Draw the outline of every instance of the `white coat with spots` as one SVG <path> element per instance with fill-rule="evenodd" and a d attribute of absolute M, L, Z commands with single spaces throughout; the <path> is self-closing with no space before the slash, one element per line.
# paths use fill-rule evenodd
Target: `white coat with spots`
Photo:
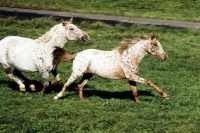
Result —
<path fill-rule="evenodd" d="M 136 102 L 140 102 L 139 101 L 138 95 L 136 87 L 136 82 L 147 84 L 153 87 L 157 91 L 166 99 L 168 99 L 167 95 L 164 91 L 160 89 L 154 84 L 149 80 L 142 78 L 137 75 L 139 65 L 141 61 L 146 54 L 151 54 L 163 60 L 163 61 L 167 59 L 167 55 L 164 51 L 161 45 L 157 39 L 159 35 L 153 35 L 150 37 L 142 36 L 139 38 L 133 39 L 127 39 L 123 41 L 123 45 L 111 51 L 103 51 L 94 49 L 90 49 L 79 52 L 76 56 L 73 62 L 72 73 L 63 87 L 61 91 L 53 98 L 56 99 L 61 98 L 65 90 L 74 80 L 83 75 L 81 80 L 78 85 L 79 89 L 79 95 L 81 100 L 83 100 L 83 95 L 82 90 L 84 86 L 87 82 L 92 76 L 94 74 L 104 78 L 115 79 L 128 79 L 130 85 L 132 90 L 132 92 L 135 98 Z M 60 60 L 64 61 L 68 54 L 64 54 L 66 55 L 60 56 Z"/>
<path fill-rule="evenodd" d="M 20 79 L 16 78 L 14 75 L 18 76 L 26 82 L 30 82 L 30 80 L 24 76 L 22 75 L 20 71 L 31 72 L 35 72 L 39 71 L 41 73 L 43 81 L 43 88 L 40 93 L 44 94 L 45 88 L 49 86 L 49 72 L 53 72 L 51 73 L 57 78 L 50 84 L 54 84 L 59 82 L 60 80 L 59 73 L 58 75 L 56 66 L 53 66 L 52 62 L 53 58 L 52 53 L 56 45 L 57 46 L 63 48 L 66 42 L 72 40 L 81 40 L 85 41 L 89 40 L 89 35 L 77 27 L 73 24 L 72 23 L 73 18 L 71 18 L 69 22 L 65 21 L 62 20 L 62 23 L 56 25 L 43 35 L 35 40 L 27 38 L 15 36 L 9 36 L 5 38 L 0 41 L 0 62 L 4 68 L 6 72 L 6 75 L 11 79 L 12 79 L 18 84 L 21 91 L 25 91 L 26 90 L 25 86 Z M 10 70 L 11 66 L 15 68 L 12 75 Z M 31 89 L 35 91 L 35 87 L 34 85 L 30 85 Z"/>

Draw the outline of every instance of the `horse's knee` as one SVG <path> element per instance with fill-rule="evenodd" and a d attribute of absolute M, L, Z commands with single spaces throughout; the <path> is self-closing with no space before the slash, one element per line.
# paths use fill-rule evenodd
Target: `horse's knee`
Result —
<path fill-rule="evenodd" d="M 48 86 L 49 88 L 49 81 L 45 81 L 44 83 L 43 81 L 43 87 L 47 88 Z"/>
<path fill-rule="evenodd" d="M 42 81 L 43 87 L 47 88 L 45 87 L 49 87 L 49 80 L 47 79 L 43 79 L 43 83 Z"/>

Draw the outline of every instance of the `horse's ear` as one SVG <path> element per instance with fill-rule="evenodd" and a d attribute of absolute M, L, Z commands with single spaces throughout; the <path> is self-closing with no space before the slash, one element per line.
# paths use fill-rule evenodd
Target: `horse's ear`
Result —
<path fill-rule="evenodd" d="M 159 34 L 156 34 L 156 40 L 158 38 Z"/>
<path fill-rule="evenodd" d="M 71 23 L 73 23 L 73 17 L 68 21 Z"/>
<path fill-rule="evenodd" d="M 155 34 L 151 36 L 151 40 L 156 39 L 157 39 L 159 34 Z"/>
<path fill-rule="evenodd" d="M 61 20 L 62 24 L 64 27 L 66 23 L 65 22 L 62 18 Z"/>

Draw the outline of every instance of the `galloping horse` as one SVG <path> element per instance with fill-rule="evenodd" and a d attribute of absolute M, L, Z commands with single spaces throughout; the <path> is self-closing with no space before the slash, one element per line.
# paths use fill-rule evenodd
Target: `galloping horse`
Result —
<path fill-rule="evenodd" d="M 146 84 L 152 87 L 166 99 L 168 99 L 168 95 L 162 90 L 157 87 L 154 83 L 149 80 L 142 78 L 137 75 L 139 65 L 141 61 L 146 54 L 151 54 L 159 58 L 164 61 L 168 58 L 167 54 L 164 51 L 161 45 L 157 39 L 159 35 L 152 35 L 151 37 L 143 36 L 139 38 L 133 39 L 127 39 L 123 41 L 121 46 L 111 51 L 104 51 L 92 49 L 85 50 L 73 55 L 69 55 L 65 53 L 63 49 L 59 48 L 56 48 L 53 53 L 54 55 L 54 59 L 53 61 L 54 65 L 58 65 L 62 61 L 68 61 L 74 59 L 73 63 L 72 74 L 64 85 L 62 89 L 53 99 L 58 99 L 63 96 L 63 94 L 67 87 L 79 77 L 83 75 L 82 80 L 78 83 L 79 93 L 80 99 L 83 100 L 83 93 L 82 91 L 84 86 L 93 75 L 94 74 L 104 78 L 115 79 L 128 79 L 130 85 L 132 90 L 132 93 L 135 98 L 136 102 L 139 102 L 138 94 L 136 86 L 136 82 Z"/>
<path fill-rule="evenodd" d="M 73 24 L 72 25 L 73 18 L 71 18 L 69 22 L 61 20 L 63 21 L 61 23 L 54 26 L 47 32 L 43 35 L 35 40 L 27 38 L 15 36 L 9 36 L 5 38 L 0 41 L 0 62 L 4 68 L 8 77 L 13 80 L 19 85 L 19 89 L 22 91 L 26 90 L 25 86 L 20 79 L 17 78 L 13 76 L 14 73 L 14 75 L 19 77 L 25 81 L 26 82 L 32 82 L 27 78 L 21 74 L 21 71 L 30 72 L 35 72 L 39 71 L 41 73 L 43 82 L 43 89 L 40 91 L 42 95 L 45 91 L 45 90 L 49 85 L 49 72 L 52 72 L 56 79 L 55 80 L 51 82 L 51 84 L 55 84 L 59 82 L 60 80 L 59 74 L 57 72 L 57 66 L 53 66 L 52 62 L 53 58 L 53 57 L 52 53 L 56 46 L 63 48 L 66 42 L 72 40 L 81 40 L 86 41 L 90 39 L 87 33 L 86 33 L 77 27 Z M 35 87 L 32 83 L 30 86 L 31 90 L 36 91 Z M 15 68 L 14 69 L 13 74 L 11 72 L 11 66 Z"/>

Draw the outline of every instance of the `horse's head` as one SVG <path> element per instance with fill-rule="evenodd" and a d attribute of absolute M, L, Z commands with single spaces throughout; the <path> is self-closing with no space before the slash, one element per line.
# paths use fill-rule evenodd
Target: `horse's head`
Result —
<path fill-rule="evenodd" d="M 65 29 L 66 36 L 67 40 L 79 40 L 88 41 L 90 38 L 88 34 L 82 30 L 78 28 L 78 27 L 73 24 L 72 25 L 73 18 L 71 18 L 69 22 L 62 20 L 62 24 Z"/>
<path fill-rule="evenodd" d="M 153 55 L 163 60 L 164 61 L 168 58 L 167 54 L 166 54 L 161 45 L 159 41 L 157 40 L 158 36 L 159 35 L 152 35 L 150 39 L 149 47 L 148 47 L 147 51 L 148 53 Z"/>

